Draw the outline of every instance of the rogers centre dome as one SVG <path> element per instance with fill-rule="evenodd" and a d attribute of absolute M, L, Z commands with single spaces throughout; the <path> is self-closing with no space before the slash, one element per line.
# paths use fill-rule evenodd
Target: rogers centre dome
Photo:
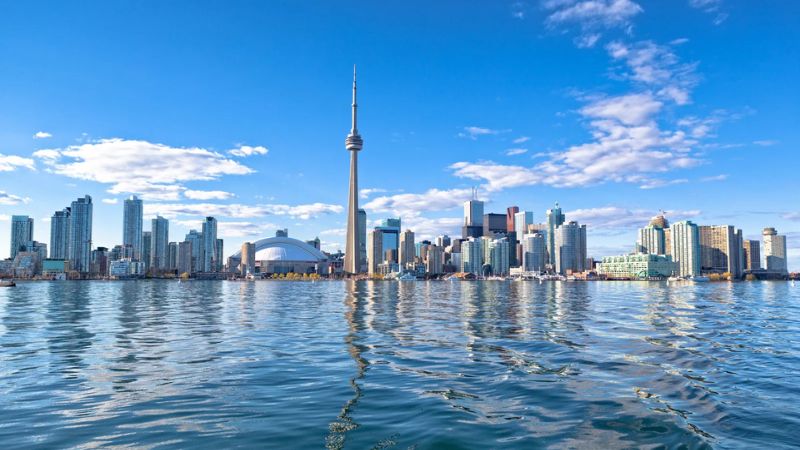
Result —
<path fill-rule="evenodd" d="M 259 240 L 254 243 L 256 267 L 261 274 L 284 273 L 327 273 L 329 261 L 326 255 L 314 247 L 302 241 L 284 236 L 277 236 Z M 231 257 L 241 259 L 241 250 Z"/>

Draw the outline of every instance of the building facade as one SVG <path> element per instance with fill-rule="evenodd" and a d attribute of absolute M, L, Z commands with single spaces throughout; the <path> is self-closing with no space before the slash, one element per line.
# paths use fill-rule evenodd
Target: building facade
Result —
<path fill-rule="evenodd" d="M 10 255 L 11 260 L 15 258 L 18 252 L 24 251 L 24 247 L 27 242 L 33 241 L 33 229 L 34 223 L 33 219 L 28 216 L 20 215 L 13 215 L 11 219 Z"/>
<path fill-rule="evenodd" d="M 202 225 L 202 238 L 203 246 L 202 255 L 203 259 L 202 272 L 216 272 L 218 262 L 221 258 L 217 253 L 217 220 L 213 217 L 206 217 Z"/>
<path fill-rule="evenodd" d="M 481 243 L 482 239 L 470 238 L 461 242 L 461 272 L 476 274 L 480 274 L 483 262 L 482 248 Z"/>
<path fill-rule="evenodd" d="M 556 246 L 556 229 L 562 225 L 565 221 L 565 217 L 558 203 L 556 201 L 554 208 L 546 210 L 547 240 L 548 263 L 555 267 L 557 265 Z"/>
<path fill-rule="evenodd" d="M 546 270 L 546 242 L 543 234 L 539 233 L 525 234 L 522 240 L 522 266 L 526 272 L 542 272 Z"/>
<path fill-rule="evenodd" d="M 598 271 L 601 275 L 605 275 L 610 279 L 638 279 L 658 277 L 663 278 L 669 277 L 677 271 L 677 265 L 672 261 L 672 257 L 667 255 L 647 254 L 632 254 L 626 255 L 603 257 Z"/>
<path fill-rule="evenodd" d="M 555 271 L 561 274 L 566 274 L 570 272 L 581 272 L 585 270 L 585 264 L 587 256 L 586 225 L 579 225 L 576 221 L 571 221 L 556 228 L 554 242 L 555 260 L 554 265 Z"/>
<path fill-rule="evenodd" d="M 665 245 L 666 247 L 664 232 L 664 228 L 649 225 L 638 230 L 637 249 L 637 253 L 662 255 L 666 254 Z"/>
<path fill-rule="evenodd" d="M 167 269 L 168 265 L 169 239 L 169 224 L 168 220 L 158 215 L 156 218 L 152 219 L 151 226 L 150 259 L 150 267 L 158 271 L 163 271 Z"/>
<path fill-rule="evenodd" d="M 769 227 L 762 230 L 764 268 L 769 272 L 781 274 L 788 274 L 787 265 L 787 252 L 786 237 L 778 234 L 775 228 Z"/>
<path fill-rule="evenodd" d="M 123 218 L 123 247 L 127 247 L 131 249 L 132 253 L 130 257 L 135 261 L 141 261 L 143 249 L 142 239 L 143 229 L 143 202 L 137 196 L 132 196 L 124 201 Z"/>
<path fill-rule="evenodd" d="M 701 272 L 700 245 L 700 239 L 698 226 L 690 221 L 682 221 L 671 224 L 671 255 L 674 261 L 677 265 L 677 274 L 684 277 L 691 276 L 699 276 Z"/>
<path fill-rule="evenodd" d="M 414 240 L 415 240 L 414 232 L 407 229 L 400 236 L 399 260 L 398 262 L 401 269 L 405 269 L 414 263 L 415 259 L 416 249 Z"/>
<path fill-rule="evenodd" d="M 50 229 L 50 259 L 67 260 L 69 249 L 69 232 L 71 209 L 68 207 L 60 211 L 56 211 L 51 218 Z"/>
<path fill-rule="evenodd" d="M 744 258 L 745 264 L 744 269 L 748 271 L 756 271 L 761 269 L 761 265 L 760 242 L 756 240 L 744 240 L 743 244 Z"/>
<path fill-rule="evenodd" d="M 92 240 L 92 228 L 93 206 L 91 196 L 87 195 L 74 201 L 71 204 L 68 246 L 68 258 L 70 262 L 70 268 L 80 273 L 88 273 L 90 269 Z"/>

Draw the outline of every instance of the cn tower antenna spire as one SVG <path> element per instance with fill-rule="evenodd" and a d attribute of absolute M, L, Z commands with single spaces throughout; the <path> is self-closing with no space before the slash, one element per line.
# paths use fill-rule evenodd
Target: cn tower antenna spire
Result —
<path fill-rule="evenodd" d="M 353 87 L 352 92 L 353 97 L 352 100 L 352 125 L 351 134 L 356 135 L 358 134 L 357 121 L 357 93 L 356 70 L 356 66 L 354 63 L 353 78 Z"/>

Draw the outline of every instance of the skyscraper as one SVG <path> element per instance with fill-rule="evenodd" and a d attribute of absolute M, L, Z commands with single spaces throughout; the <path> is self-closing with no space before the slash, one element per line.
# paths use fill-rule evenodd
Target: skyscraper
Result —
<path fill-rule="evenodd" d="M 150 266 L 155 270 L 161 271 L 166 269 L 168 261 L 169 236 L 169 224 L 168 220 L 158 215 L 156 218 L 152 219 L 151 226 L 150 261 Z"/>
<path fill-rule="evenodd" d="M 69 231 L 68 256 L 71 269 L 83 273 L 88 273 L 90 269 L 92 238 L 92 224 L 93 206 L 91 196 L 87 195 L 85 197 L 79 198 L 71 203 L 71 207 Z"/>
<path fill-rule="evenodd" d="M 516 225 L 516 216 L 519 211 L 519 206 L 511 206 L 507 208 L 506 219 L 506 232 L 517 232 Z"/>
<path fill-rule="evenodd" d="M 357 125 L 357 96 L 356 71 L 354 66 L 353 82 L 352 115 L 352 125 L 351 130 L 347 137 L 345 142 L 346 148 L 350 153 L 350 176 L 349 189 L 348 212 L 345 255 L 344 272 L 348 274 L 356 274 L 360 272 L 362 267 L 361 260 L 361 236 L 358 229 L 358 163 L 358 154 L 363 147 L 363 140 L 358 132 Z"/>
<path fill-rule="evenodd" d="M 367 255 L 366 243 L 367 223 L 367 215 L 365 209 L 358 209 L 358 227 L 360 250 L 360 264 L 361 264 L 359 272 L 364 272 L 368 269 L 366 267 Z"/>
<path fill-rule="evenodd" d="M 483 256 L 482 253 L 482 239 L 477 239 L 472 237 L 461 243 L 461 271 L 467 273 L 480 274 L 481 272 Z"/>
<path fill-rule="evenodd" d="M 244 276 L 255 273 L 255 244 L 251 242 L 243 242 L 241 250 L 240 275 Z"/>
<path fill-rule="evenodd" d="M 68 207 L 60 211 L 56 211 L 51 218 L 50 249 L 50 258 L 64 260 L 68 259 L 69 243 L 69 232 L 71 209 Z"/>
<path fill-rule="evenodd" d="M 540 233 L 525 234 L 522 240 L 523 253 L 522 254 L 522 266 L 525 271 L 534 272 L 541 272 L 545 270 L 546 252 L 546 245 L 544 235 Z"/>
<path fill-rule="evenodd" d="M 586 225 L 579 225 L 576 221 L 571 221 L 556 228 L 555 235 L 554 249 L 555 255 L 555 269 L 558 273 L 565 274 L 569 271 L 576 272 L 582 272 L 585 268 L 587 256 Z"/>
<path fill-rule="evenodd" d="M 756 240 L 746 240 L 743 242 L 744 258 L 745 262 L 744 269 L 751 271 L 761 269 L 760 242 Z"/>
<path fill-rule="evenodd" d="M 737 231 L 732 225 L 719 225 L 717 226 L 699 226 L 701 268 L 701 272 L 721 273 L 728 272 L 735 278 L 741 277 L 743 271 L 741 266 L 743 261 L 741 254 L 742 250 L 741 230 Z"/>
<path fill-rule="evenodd" d="M 443 273 L 443 267 L 444 255 L 443 248 L 437 245 L 430 245 L 427 250 L 426 260 L 425 258 L 426 273 L 433 275 L 438 275 Z"/>
<path fill-rule="evenodd" d="M 487 236 L 492 237 L 495 233 L 505 235 L 507 232 L 506 216 L 502 214 L 492 213 L 488 213 L 483 215 L 483 236 Z"/>
<path fill-rule="evenodd" d="M 509 243 L 507 238 L 503 237 L 498 239 L 492 239 L 488 241 L 489 251 L 489 257 L 487 262 L 492 266 L 492 274 L 502 276 L 509 274 Z"/>
<path fill-rule="evenodd" d="M 142 261 L 144 264 L 145 272 L 149 272 L 152 267 L 152 231 L 146 231 L 142 233 Z"/>
<path fill-rule="evenodd" d="M 192 264 L 192 242 L 187 240 L 179 243 L 177 268 L 179 274 L 187 273 L 190 274 L 195 270 Z"/>
<path fill-rule="evenodd" d="M 525 235 L 529 233 L 528 229 L 529 225 L 533 225 L 533 212 L 529 211 L 516 212 L 514 222 L 515 226 L 514 230 L 508 230 L 511 231 L 515 231 L 517 238 L 521 240 Z"/>
<path fill-rule="evenodd" d="M 202 225 L 203 253 L 203 272 L 215 272 L 216 270 L 218 259 L 221 258 L 217 254 L 217 220 L 213 217 L 206 217 Z"/>
<path fill-rule="evenodd" d="M 464 203 L 464 224 L 462 230 L 462 238 L 465 239 L 471 237 L 480 238 L 483 234 L 483 217 L 484 205 L 483 201 L 478 200 L 476 191 L 473 189 L 473 198 Z"/>
<path fill-rule="evenodd" d="M 554 265 L 556 264 L 556 251 L 555 242 L 556 234 L 555 236 L 556 229 L 564 223 L 565 217 L 557 201 L 554 208 L 548 209 L 546 213 L 547 221 L 547 235 L 546 237 L 547 241 L 548 263 Z"/>
<path fill-rule="evenodd" d="M 786 261 L 787 251 L 786 240 L 785 236 L 778 234 L 775 228 L 770 227 L 763 229 L 762 235 L 763 243 L 763 251 L 764 267 L 767 271 L 782 274 L 787 274 L 787 259 Z"/>
<path fill-rule="evenodd" d="M 639 253 L 662 255 L 666 254 L 664 230 L 665 229 L 651 225 L 645 227 L 638 230 L 637 251 Z"/>
<path fill-rule="evenodd" d="M 367 257 L 368 273 L 372 275 L 378 272 L 378 266 L 383 261 L 382 242 L 382 231 L 376 229 L 369 232 L 367 236 L 367 251 L 368 255 Z"/>
<path fill-rule="evenodd" d="M 191 243 L 191 268 L 188 272 L 192 273 L 197 272 L 204 272 L 204 247 L 203 234 L 195 230 L 191 230 L 186 236 L 184 240 Z"/>
<path fill-rule="evenodd" d="M 700 275 L 701 260 L 700 257 L 700 239 L 698 226 L 690 221 L 680 221 L 682 222 L 673 223 L 670 228 L 671 232 L 671 253 L 673 260 L 678 264 L 678 274 L 681 276 L 696 276 Z"/>
<path fill-rule="evenodd" d="M 224 239 L 218 238 L 215 243 L 215 247 L 216 261 L 214 271 L 217 272 L 222 272 L 224 268 Z"/>
<path fill-rule="evenodd" d="M 175 271 L 177 268 L 179 248 L 177 242 L 168 242 L 168 252 L 166 268 L 169 271 Z"/>
<path fill-rule="evenodd" d="M 136 261 L 141 261 L 142 253 L 143 214 L 143 202 L 135 196 L 132 196 L 124 201 L 123 220 L 123 246 L 131 248 L 132 254 L 131 258 Z"/>
<path fill-rule="evenodd" d="M 402 271 L 410 265 L 414 263 L 415 251 L 414 233 L 410 230 L 406 230 L 400 235 L 399 258 L 399 264 Z"/>
<path fill-rule="evenodd" d="M 33 241 L 33 219 L 28 216 L 20 215 L 14 215 L 11 219 L 10 255 L 11 260 L 15 258 L 18 252 L 22 251 L 22 250 L 28 242 Z"/>

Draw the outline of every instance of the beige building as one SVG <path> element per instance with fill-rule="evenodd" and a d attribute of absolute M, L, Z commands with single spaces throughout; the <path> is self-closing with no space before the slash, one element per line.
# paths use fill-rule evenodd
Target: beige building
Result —
<path fill-rule="evenodd" d="M 717 226 L 699 226 L 699 231 L 701 251 L 701 272 L 706 273 L 719 273 L 730 272 L 734 278 L 740 278 L 743 273 L 743 243 L 741 230 L 736 230 L 732 225 L 719 225 Z"/>

